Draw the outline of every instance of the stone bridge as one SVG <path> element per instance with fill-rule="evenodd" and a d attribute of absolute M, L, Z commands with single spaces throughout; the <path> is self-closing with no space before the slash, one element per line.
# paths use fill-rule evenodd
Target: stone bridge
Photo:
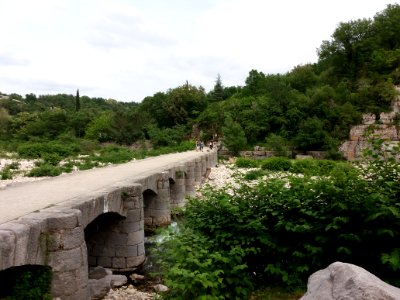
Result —
<path fill-rule="evenodd" d="M 185 205 L 185 196 L 194 196 L 196 187 L 200 184 L 212 166 L 216 165 L 217 151 L 203 152 L 190 151 L 185 153 L 171 154 L 98 169 L 90 170 L 29 183 L 12 186 L 0 191 L 0 271 L 21 266 L 50 266 L 53 273 L 52 296 L 62 299 L 90 299 L 88 280 L 88 267 L 99 265 L 119 271 L 129 271 L 142 264 L 145 258 L 144 231 L 145 226 L 153 227 L 168 224 L 171 220 L 171 209 Z"/>

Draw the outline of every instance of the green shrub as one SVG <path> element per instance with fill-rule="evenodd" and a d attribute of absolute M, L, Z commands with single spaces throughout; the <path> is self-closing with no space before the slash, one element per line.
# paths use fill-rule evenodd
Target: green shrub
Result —
<path fill-rule="evenodd" d="M 171 238 L 161 249 L 161 261 L 167 284 L 175 290 L 170 293 L 171 299 L 235 299 L 245 299 L 254 287 L 277 286 L 303 290 L 310 274 L 336 261 L 345 261 L 373 271 L 375 275 L 395 285 L 400 285 L 398 274 L 400 270 L 400 248 L 397 243 L 400 238 L 400 209 L 398 200 L 400 195 L 400 167 L 396 164 L 389 164 L 388 160 L 373 159 L 361 173 L 344 163 L 321 162 L 317 163 L 326 176 L 317 178 L 290 176 L 285 179 L 270 179 L 255 186 L 243 183 L 231 193 L 227 190 L 205 190 L 202 200 L 190 199 L 182 216 L 184 229 Z M 240 266 L 240 272 L 230 272 L 233 266 Z"/>
<path fill-rule="evenodd" d="M 313 159 L 297 159 L 292 161 L 292 164 L 289 170 L 290 172 L 298 174 L 313 175 L 317 173 L 316 171 L 317 167 L 317 162 Z"/>
<path fill-rule="evenodd" d="M 256 168 L 259 166 L 259 162 L 253 159 L 241 157 L 238 157 L 235 162 L 235 165 L 240 168 Z"/>
<path fill-rule="evenodd" d="M 261 168 L 265 170 L 278 171 L 288 171 L 291 167 L 291 162 L 289 158 L 283 157 L 271 157 L 266 159 L 262 160 L 261 164 Z"/>
<path fill-rule="evenodd" d="M 21 144 L 17 147 L 17 152 L 21 157 L 30 158 L 43 158 L 46 154 L 51 155 L 57 155 L 60 157 L 65 157 L 73 155 L 79 153 L 80 149 L 79 145 L 73 143 L 69 144 L 62 143 L 58 141 L 52 141 L 48 142 L 45 141 L 41 142 L 28 142 Z"/>
<path fill-rule="evenodd" d="M 117 146 L 109 146 L 102 148 L 99 152 L 100 156 L 94 156 L 93 159 L 99 162 L 106 163 L 112 163 L 114 164 L 127 162 L 133 159 L 134 157 L 134 152 L 128 149 L 128 148 Z"/>
<path fill-rule="evenodd" d="M 54 153 L 44 153 L 42 156 L 42 158 L 45 164 L 54 165 L 52 166 L 57 166 L 62 159 L 58 154 Z"/>
<path fill-rule="evenodd" d="M 30 170 L 27 175 L 29 177 L 43 177 L 48 176 L 52 177 L 60 175 L 62 172 L 62 168 L 48 164 L 44 163 Z"/>
<path fill-rule="evenodd" d="M 246 173 L 243 178 L 246 180 L 254 180 L 259 178 L 265 175 L 263 171 L 259 169 L 255 170 L 252 170 Z"/>
<path fill-rule="evenodd" d="M 0 171 L 0 178 L 1 180 L 5 180 L 12 179 L 12 173 L 10 169 L 6 167 L 4 168 Z"/>
<path fill-rule="evenodd" d="M 17 170 L 19 167 L 19 163 L 17 162 L 13 162 L 7 165 L 1 170 L 0 171 L 0 180 L 4 180 L 11 179 L 13 178 L 13 174 L 12 170 Z"/>

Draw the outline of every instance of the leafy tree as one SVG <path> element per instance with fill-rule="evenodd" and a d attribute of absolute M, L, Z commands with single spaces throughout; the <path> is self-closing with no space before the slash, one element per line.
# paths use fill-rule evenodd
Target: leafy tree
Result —
<path fill-rule="evenodd" d="M 114 113 L 109 111 L 110 112 L 105 112 L 100 115 L 89 123 L 86 129 L 86 138 L 91 139 L 97 140 L 101 142 L 110 141 L 112 136 L 113 136 L 113 127 Z"/>
<path fill-rule="evenodd" d="M 223 142 L 226 147 L 231 151 L 232 151 L 236 154 L 241 150 L 245 148 L 247 144 L 247 140 L 244 132 L 240 124 L 234 121 L 230 115 L 228 114 L 225 119 L 224 127 L 222 128 L 223 136 Z"/>
<path fill-rule="evenodd" d="M 296 143 L 298 148 L 302 150 L 321 150 L 325 144 L 328 134 L 324 128 L 324 121 L 315 117 L 311 117 L 313 118 L 308 118 L 301 123 L 300 124 L 299 132 L 295 138 Z"/>
<path fill-rule="evenodd" d="M 187 84 L 168 91 L 167 98 L 162 107 L 169 118 L 171 123 L 170 122 L 169 127 L 180 124 L 185 124 L 191 122 L 198 117 L 201 111 L 204 110 L 207 104 L 206 95 L 204 90 L 202 87 L 198 88 L 187 83 Z"/>
<path fill-rule="evenodd" d="M 8 127 L 11 119 L 10 115 L 9 115 L 7 110 L 1 107 L 0 108 L 0 136 L 4 137 L 3 136 L 8 132 Z"/>
<path fill-rule="evenodd" d="M 288 77 L 288 80 L 291 87 L 303 93 L 305 93 L 308 88 L 312 88 L 313 87 L 317 84 L 319 79 L 317 75 L 315 73 L 312 65 L 311 64 L 307 64 L 305 65 L 301 65 L 297 66 L 291 70 L 287 77 Z"/>

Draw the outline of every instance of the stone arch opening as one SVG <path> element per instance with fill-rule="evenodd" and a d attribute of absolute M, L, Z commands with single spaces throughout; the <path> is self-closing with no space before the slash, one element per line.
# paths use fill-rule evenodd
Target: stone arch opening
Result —
<path fill-rule="evenodd" d="M 34 294 L 39 299 L 44 299 L 47 297 L 51 298 L 52 269 L 48 266 L 38 265 L 25 265 L 13 267 L 0 271 L 0 281 L 1 285 L 0 292 L 0 299 L 26 299 Z"/>
<path fill-rule="evenodd" d="M 185 203 L 186 191 L 186 180 L 187 176 L 186 172 L 182 171 L 176 171 L 175 176 L 175 180 L 171 178 L 169 178 L 170 193 L 170 206 L 172 210 L 176 208 L 183 207 Z"/>
<path fill-rule="evenodd" d="M 144 214 L 144 222 L 146 231 L 154 231 L 154 229 L 158 227 L 163 226 L 170 224 L 171 220 L 170 195 L 170 192 L 169 187 L 164 189 L 158 189 L 158 193 L 156 193 L 152 190 L 148 189 L 143 192 Z"/>
<path fill-rule="evenodd" d="M 120 224 L 125 218 L 117 213 L 109 212 L 100 215 L 90 223 L 86 227 L 84 231 L 87 248 L 88 258 L 88 263 L 89 267 L 101 266 L 107 268 L 118 269 L 127 267 L 120 262 L 122 260 L 121 250 L 127 243 L 127 233 L 121 231 Z"/>

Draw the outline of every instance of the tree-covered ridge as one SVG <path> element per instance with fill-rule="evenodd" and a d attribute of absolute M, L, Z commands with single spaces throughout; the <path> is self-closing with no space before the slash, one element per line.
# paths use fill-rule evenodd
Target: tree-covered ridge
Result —
<path fill-rule="evenodd" d="M 174 145 L 188 138 L 197 138 L 208 140 L 226 135 L 235 137 L 228 125 L 234 123 L 236 132 L 244 132 L 246 142 L 236 143 L 226 140 L 227 144 L 235 145 L 235 151 L 257 144 L 267 144 L 272 139 L 281 141 L 286 147 L 302 150 L 336 150 L 341 141 L 347 138 L 350 127 L 360 121 L 362 112 L 376 113 L 388 110 L 395 93 L 393 86 L 400 83 L 400 5 L 387 5 L 385 10 L 376 14 L 373 19 L 361 19 L 340 23 L 329 40 L 323 41 L 318 50 L 319 59 L 317 63 L 296 66 L 287 74 L 266 74 L 257 70 L 250 70 L 243 86 L 224 87 L 222 78 L 218 73 L 213 90 L 207 93 L 202 87 L 193 86 L 187 82 L 181 86 L 147 97 L 140 103 L 122 103 L 114 100 L 67 94 L 37 96 L 31 93 L 24 97 L 16 94 L 0 97 L 0 110 L 1 140 L 27 140 L 40 138 L 55 139 L 66 135 L 97 140 L 101 142 L 114 142 L 122 144 L 129 144 L 149 138 L 156 146 Z"/>

